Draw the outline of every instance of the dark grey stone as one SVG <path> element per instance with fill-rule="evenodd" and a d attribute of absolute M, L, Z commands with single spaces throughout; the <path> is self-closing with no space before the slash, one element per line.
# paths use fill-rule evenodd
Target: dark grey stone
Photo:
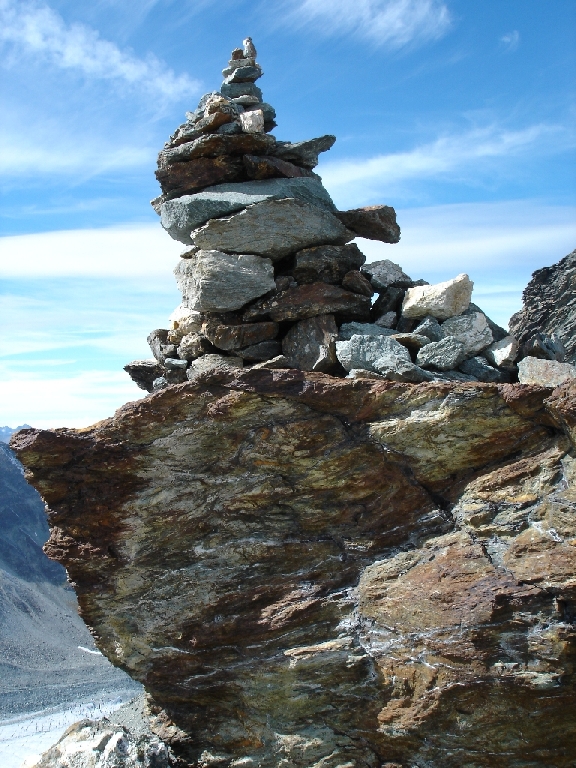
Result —
<path fill-rule="evenodd" d="M 269 360 L 280 355 L 282 351 L 282 346 L 279 341 L 269 340 L 241 349 L 235 350 L 233 354 L 242 359 L 250 361 L 260 361 Z"/>
<path fill-rule="evenodd" d="M 418 354 L 416 361 L 417 364 L 424 368 L 434 368 L 442 371 L 455 370 L 466 358 L 465 346 L 451 335 L 438 342 L 432 342 L 421 349 Z"/>
<path fill-rule="evenodd" d="M 172 344 L 168 344 L 168 330 L 164 329 L 155 329 L 148 335 L 147 340 L 155 359 L 163 366 L 166 357 L 176 357 L 176 346 Z"/>
<path fill-rule="evenodd" d="M 294 143 L 286 142 L 278 142 L 275 149 L 274 154 L 280 158 L 308 168 L 314 168 L 318 163 L 318 157 L 319 153 L 324 152 L 330 149 L 336 141 L 336 137 L 332 135 L 324 135 L 324 136 L 312 139 Z"/>
<path fill-rule="evenodd" d="M 347 371 L 354 369 L 362 369 L 380 372 L 376 366 L 376 361 L 381 360 L 383 367 L 389 368 L 391 364 L 389 357 L 394 357 L 401 361 L 412 364 L 409 352 L 406 348 L 388 336 L 382 335 L 354 335 L 348 340 L 336 342 L 336 353 L 339 361 Z"/>
<path fill-rule="evenodd" d="M 338 364 L 335 348 L 335 342 L 338 337 L 338 329 L 333 315 L 322 315 L 300 321 L 289 330 L 282 342 L 282 349 L 283 355 L 294 363 L 294 367 L 307 371 L 317 371 L 327 373 L 331 373 Z"/>
<path fill-rule="evenodd" d="M 124 369 L 139 388 L 149 392 L 153 391 L 153 384 L 155 379 L 159 378 L 162 374 L 163 370 L 160 364 L 155 359 L 149 360 L 137 360 L 127 364 Z"/>
<path fill-rule="evenodd" d="M 555 360 L 559 362 L 565 362 L 566 350 L 563 344 L 558 340 L 541 333 L 536 333 L 524 342 L 520 348 L 520 359 L 528 356 L 548 360 Z"/>
<path fill-rule="evenodd" d="M 433 376 L 429 372 L 414 364 L 393 354 L 385 354 L 378 358 L 373 365 L 374 370 L 388 380 L 417 383 L 433 380 Z"/>
<path fill-rule="evenodd" d="M 221 87 L 221 94 L 227 98 L 234 99 L 246 95 L 256 97 L 260 103 L 262 100 L 262 90 L 251 82 L 246 82 L 244 83 L 229 83 L 231 84 L 224 83 Z"/>
<path fill-rule="evenodd" d="M 467 310 L 463 313 L 464 315 L 473 313 L 474 312 L 479 312 L 483 314 L 486 318 L 489 327 L 492 333 L 494 341 L 500 341 L 508 336 L 508 332 L 489 318 L 483 310 L 475 304 L 471 302 Z"/>
<path fill-rule="evenodd" d="M 483 382 L 495 382 L 499 383 L 508 381 L 510 377 L 506 374 L 489 365 L 485 358 L 478 356 L 465 361 L 459 366 L 459 370 L 463 373 L 473 377 L 477 380 Z"/>
<path fill-rule="evenodd" d="M 259 66 L 246 66 L 242 67 L 236 68 L 234 70 L 225 76 L 224 84 L 237 83 L 254 82 L 262 76 L 263 72 Z"/>
<path fill-rule="evenodd" d="M 393 312 L 397 313 L 400 309 L 405 293 L 404 289 L 397 287 L 391 287 L 380 293 L 373 306 L 372 313 L 373 317 L 379 317 L 389 312 Z"/>
<path fill-rule="evenodd" d="M 350 322 L 352 323 L 346 323 L 341 326 L 339 332 L 339 340 L 347 340 L 351 339 L 353 335 L 374 336 L 391 336 L 397 331 L 370 323 Z"/>
<path fill-rule="evenodd" d="M 188 361 L 184 359 L 165 357 L 164 364 L 167 370 L 186 370 L 188 365 Z"/>
<path fill-rule="evenodd" d="M 322 245 L 302 250 L 295 254 L 293 267 L 290 271 L 297 283 L 311 283 L 320 281 L 333 284 L 340 284 L 347 273 L 352 270 L 357 270 L 363 264 L 365 257 L 355 243 L 341 246 Z"/>
<path fill-rule="evenodd" d="M 433 342 L 440 341 L 443 337 L 441 327 L 437 319 L 429 315 L 424 318 L 416 327 L 414 331 L 415 333 L 426 336 Z"/>

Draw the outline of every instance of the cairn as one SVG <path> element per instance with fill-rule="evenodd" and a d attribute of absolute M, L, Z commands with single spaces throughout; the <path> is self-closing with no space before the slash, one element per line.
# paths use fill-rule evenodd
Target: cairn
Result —
<path fill-rule="evenodd" d="M 163 193 L 151 202 L 168 234 L 187 246 L 174 272 L 183 300 L 170 317 L 168 329 L 156 329 L 147 337 L 155 359 L 134 361 L 124 368 L 140 387 L 150 392 L 171 384 L 181 383 L 218 368 L 293 368 L 351 378 L 369 377 L 411 382 L 450 380 L 503 382 L 516 379 L 518 342 L 495 324 L 471 300 L 473 284 L 465 273 L 437 286 L 413 280 L 389 259 L 365 265 L 365 257 L 352 241 L 357 236 L 394 244 L 401 239 L 394 209 L 384 204 L 339 212 L 314 170 L 320 153 L 331 149 L 336 137 L 329 135 L 294 143 L 277 140 L 270 132 L 276 125 L 274 108 L 266 102 L 256 82 L 263 75 L 251 38 L 232 52 L 220 91 L 205 94 L 159 153 L 156 175 Z"/>

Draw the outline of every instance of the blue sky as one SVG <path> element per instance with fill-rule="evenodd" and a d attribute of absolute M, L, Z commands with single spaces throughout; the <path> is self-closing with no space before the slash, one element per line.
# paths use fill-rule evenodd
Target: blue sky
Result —
<path fill-rule="evenodd" d="M 181 248 L 163 232 L 148 201 L 159 193 L 154 174 L 156 152 L 204 92 L 218 89 L 229 53 L 249 33 L 254 39 L 265 74 L 259 84 L 278 115 L 277 138 L 297 140 L 334 132 L 338 140 L 317 169 L 340 209 L 384 202 L 396 208 L 403 238 L 397 246 L 359 241 L 369 259 L 392 258 L 414 277 L 436 282 L 466 270 L 475 282 L 474 300 L 502 324 L 520 305 L 520 295 L 533 270 L 559 260 L 576 246 L 574 91 L 576 68 L 576 3 L 572 0 L 307 0 L 91 0 L 90 4 L 73 0 L 0 0 L 1 117 L 0 122 L 0 274 L 2 278 L 0 423 L 14 426 L 25 421 L 36 426 L 82 426 L 106 417 L 126 401 L 143 395 L 121 370 L 126 361 L 150 356 L 145 339 L 151 328 L 163 327 L 179 299 L 171 272 Z"/>

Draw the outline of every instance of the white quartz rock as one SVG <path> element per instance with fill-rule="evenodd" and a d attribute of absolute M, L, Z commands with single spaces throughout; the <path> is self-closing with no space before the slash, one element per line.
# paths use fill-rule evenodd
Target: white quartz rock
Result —
<path fill-rule="evenodd" d="M 442 320 L 461 315 L 469 306 L 473 288 L 473 282 L 469 279 L 468 275 L 463 273 L 448 281 L 432 285 L 416 286 L 407 290 L 402 307 L 402 316 L 409 318 L 420 318 L 429 315 Z"/>
<path fill-rule="evenodd" d="M 500 368 L 509 369 L 513 368 L 519 349 L 519 344 L 515 337 L 510 335 L 499 341 L 496 341 L 483 351 L 483 356 L 493 365 Z"/>

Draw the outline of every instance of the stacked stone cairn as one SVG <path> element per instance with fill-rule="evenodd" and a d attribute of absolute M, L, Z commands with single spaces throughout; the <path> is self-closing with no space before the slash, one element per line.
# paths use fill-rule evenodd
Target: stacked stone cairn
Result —
<path fill-rule="evenodd" d="M 245 39 L 243 49 L 233 50 L 220 92 L 207 93 L 160 151 L 156 175 L 163 193 L 151 202 L 168 234 L 187 246 L 174 273 L 183 299 L 170 318 L 170 328 L 155 330 L 147 337 L 155 359 L 134 361 L 124 368 L 138 385 L 148 391 L 191 380 L 210 371 L 249 367 L 314 371 L 349 378 L 377 378 L 409 382 L 440 380 L 503 382 L 517 379 L 518 342 L 496 325 L 471 300 L 473 284 L 465 273 L 438 285 L 413 280 L 388 259 L 369 264 L 353 240 L 357 236 L 393 244 L 401 239 L 394 208 L 382 205 L 339 212 L 314 171 L 319 153 L 330 149 L 336 138 L 330 135 L 294 143 L 278 140 L 269 133 L 275 126 L 275 113 L 255 83 L 263 75 L 251 38 Z"/>

